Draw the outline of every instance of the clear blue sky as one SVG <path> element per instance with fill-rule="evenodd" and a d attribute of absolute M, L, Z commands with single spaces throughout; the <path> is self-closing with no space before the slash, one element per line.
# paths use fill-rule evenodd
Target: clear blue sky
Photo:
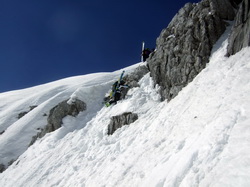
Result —
<path fill-rule="evenodd" d="M 180 0 L 176 1 L 160 0 L 127 0 L 125 1 L 113 0 L 7 0 L 1 0 L 0 13 L 0 61 L 1 65 L 0 80 L 0 92 L 26 88 L 72 76 L 80 75 L 97 72 L 110 72 L 136 63 L 140 61 L 141 45 L 142 41 L 146 41 L 146 47 L 154 48 L 156 40 L 162 30 L 166 27 L 173 17 L 184 4 L 188 2 L 200 2 L 197 0 Z"/>

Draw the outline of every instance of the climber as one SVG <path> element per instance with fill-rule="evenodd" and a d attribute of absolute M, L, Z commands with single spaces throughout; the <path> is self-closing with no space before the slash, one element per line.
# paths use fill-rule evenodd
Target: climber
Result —
<path fill-rule="evenodd" d="M 128 90 L 129 86 L 127 85 L 125 85 L 125 81 L 121 80 L 119 84 L 119 81 L 117 81 L 113 84 L 111 93 L 110 94 L 110 98 L 109 102 L 106 103 L 106 105 L 107 107 L 114 103 L 115 104 L 121 99 L 125 98 L 125 96 Z"/>
<path fill-rule="evenodd" d="M 143 61 L 144 63 L 149 56 L 152 51 L 148 48 L 144 49 L 142 52 Z"/>

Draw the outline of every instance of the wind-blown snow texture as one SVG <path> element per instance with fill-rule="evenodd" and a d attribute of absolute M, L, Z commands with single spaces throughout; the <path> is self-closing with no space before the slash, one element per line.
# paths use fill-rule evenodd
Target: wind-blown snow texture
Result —
<path fill-rule="evenodd" d="M 0 94 L 1 103 L 0 130 L 7 129 L 0 137 L 0 161 L 6 163 L 8 158 L 13 157 L 23 152 L 19 159 L 0 175 L 0 185 L 5 187 L 22 186 L 28 187 L 37 186 L 84 186 L 88 187 L 109 186 L 150 186 L 165 187 L 179 186 L 250 186 L 250 180 L 250 77 L 250 48 L 246 48 L 235 55 L 225 58 L 228 32 L 227 31 L 214 48 L 209 64 L 191 83 L 180 92 L 178 96 L 169 102 L 161 102 L 149 74 L 143 77 L 138 88 L 134 88 L 129 91 L 126 99 L 109 108 L 103 107 L 101 103 L 104 96 L 108 91 L 113 81 L 118 78 L 121 71 L 110 73 L 94 74 L 71 78 L 28 89 Z M 64 117 L 62 128 L 45 136 L 26 150 L 31 137 L 37 129 L 46 123 L 46 119 L 43 115 L 60 102 L 70 97 L 71 99 L 78 98 L 87 103 L 87 110 L 81 113 L 76 117 Z M 133 112 L 138 114 L 139 119 L 132 124 L 120 128 L 111 136 L 107 136 L 107 129 L 111 116 L 117 115 L 125 112 Z M 24 109 L 28 110 L 29 105 L 37 105 L 39 106 L 19 120 L 15 118 Z M 142 64 L 137 64 L 126 69 L 127 73 Z"/>

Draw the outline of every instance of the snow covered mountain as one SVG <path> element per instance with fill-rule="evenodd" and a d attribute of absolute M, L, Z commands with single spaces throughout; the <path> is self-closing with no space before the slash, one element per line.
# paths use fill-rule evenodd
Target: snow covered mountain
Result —
<path fill-rule="evenodd" d="M 206 68 L 170 102 L 165 101 L 161 102 L 156 88 L 148 73 L 139 81 L 140 87 L 130 89 L 125 99 L 107 108 L 103 106 L 102 101 L 112 84 L 119 76 L 122 70 L 110 73 L 100 73 L 68 78 L 47 84 L 25 89 L 0 94 L 0 162 L 5 165 L 18 157 L 19 158 L 0 175 L 0 186 L 8 187 L 21 186 L 25 187 L 44 186 L 84 186 L 88 187 L 103 186 L 158 186 L 250 186 L 250 180 L 250 85 L 250 47 L 245 48 L 233 56 L 225 57 L 226 52 L 228 32 L 226 32 L 216 44 Z M 86 103 L 87 109 L 75 117 L 68 116 L 63 119 L 62 127 L 55 131 L 47 134 L 42 138 L 37 140 L 32 146 L 28 147 L 32 137 L 45 125 L 49 110 L 65 99 L 76 99 L 80 99 Z M 111 117 L 126 112 L 133 112 L 138 114 L 138 120 L 117 130 L 113 135 L 107 135 L 107 128 Z M 125 68 L 127 74 L 133 72 L 136 67 L 145 65 L 139 62 L 133 66 Z M 20 113 L 29 110 L 30 106 L 37 106 L 21 118 L 17 118 Z"/>
<path fill-rule="evenodd" d="M 188 3 L 181 9 L 157 40 L 157 50 L 147 59 L 147 64 L 142 62 L 111 73 L 98 73 L 68 78 L 26 89 L 8 92 L 0 94 L 0 186 L 9 187 L 59 186 L 100 187 L 134 186 L 145 187 L 208 186 L 250 186 L 250 60 L 249 34 L 250 14 L 248 0 L 204 0 L 197 4 Z M 103 99 L 109 92 L 113 83 L 118 79 L 123 69 L 129 78 L 125 80 L 134 82 L 125 98 L 116 104 L 109 107 L 104 106 Z M 114 133 L 109 133 L 111 121 L 125 115 L 132 114 L 136 117 L 128 124 L 118 128 Z M 149 69 L 150 73 L 139 75 L 138 69 Z M 78 100 L 80 108 L 76 108 Z"/>

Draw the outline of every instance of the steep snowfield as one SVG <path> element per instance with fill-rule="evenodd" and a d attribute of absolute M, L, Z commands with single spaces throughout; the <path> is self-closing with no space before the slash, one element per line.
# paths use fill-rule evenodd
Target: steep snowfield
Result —
<path fill-rule="evenodd" d="M 227 42 L 223 36 L 215 48 L 209 64 L 201 73 L 170 102 L 160 102 L 159 97 L 151 79 L 148 74 L 141 79 L 139 88 L 134 88 L 129 91 L 127 98 L 108 108 L 102 106 L 101 102 L 104 95 L 109 89 L 112 83 L 119 75 L 121 71 L 103 74 L 95 74 L 62 80 L 57 82 L 24 90 L 4 93 L 0 95 L 1 105 L 1 129 L 9 127 L 0 137 L 0 159 L 4 161 L 16 151 L 24 152 L 15 163 L 0 175 L 0 186 L 10 187 L 17 186 L 29 187 L 40 186 L 84 186 L 89 187 L 114 186 L 168 187 L 176 186 L 250 186 L 250 62 L 250 48 L 246 48 L 237 54 L 229 58 L 225 57 Z M 80 113 L 77 117 L 66 117 L 63 121 L 63 127 L 39 140 L 25 151 L 25 147 L 28 142 L 25 137 L 30 137 L 38 127 L 46 123 L 46 118 L 42 116 L 59 102 L 70 97 L 81 99 L 87 103 L 88 110 Z M 116 131 L 112 136 L 107 136 L 107 129 L 111 116 L 117 115 L 125 112 L 136 112 L 140 118 L 129 126 L 125 126 Z M 35 109 L 19 120 L 15 118 L 20 111 L 27 110 L 30 105 L 39 105 Z M 139 64 L 128 68 L 132 71 Z M 18 150 L 18 145 L 23 151 Z"/>
<path fill-rule="evenodd" d="M 12 160 L 15 159 L 26 150 L 31 140 L 32 136 L 36 135 L 38 131 L 37 129 L 43 127 L 47 124 L 47 116 L 50 110 L 60 102 L 64 100 L 72 98 L 73 99 L 76 94 L 88 105 L 88 109 L 83 113 L 82 125 L 83 125 L 93 117 L 103 106 L 102 102 L 104 96 L 108 91 L 115 80 L 117 80 L 121 72 L 120 70 L 112 73 L 99 73 L 69 78 L 38 86 L 22 90 L 8 92 L 0 94 L 0 132 L 5 132 L 0 137 L 0 163 L 4 163 L 5 165 Z M 77 128 L 81 128 L 84 126 L 70 124 L 65 130 L 60 130 L 60 136 L 62 136 L 70 131 L 74 130 Z M 30 106 L 37 106 L 37 107 L 20 119 L 18 121 L 18 114 L 30 110 Z M 140 64 L 137 64 L 125 69 L 128 74 L 130 72 Z"/>

